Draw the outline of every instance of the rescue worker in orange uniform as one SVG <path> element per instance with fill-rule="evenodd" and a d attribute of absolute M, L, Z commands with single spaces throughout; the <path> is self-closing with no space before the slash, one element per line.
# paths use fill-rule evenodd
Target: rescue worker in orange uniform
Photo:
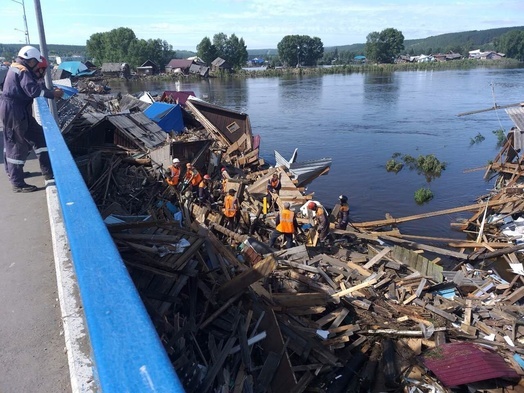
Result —
<path fill-rule="evenodd" d="M 197 188 L 201 181 L 202 181 L 202 177 L 198 170 L 189 163 L 187 163 L 186 166 L 186 172 L 184 178 L 184 189 L 190 186 L 193 193 L 197 193 L 198 189 Z"/>
<path fill-rule="evenodd" d="M 340 195 L 339 197 L 340 205 L 339 211 L 338 211 L 336 228 L 339 229 L 346 230 L 347 226 L 349 222 L 349 212 L 348 197 L 344 195 Z"/>
<path fill-rule="evenodd" d="M 202 204 L 209 203 L 210 205 L 213 201 L 213 197 L 211 191 L 211 177 L 208 174 L 204 175 L 203 180 L 199 183 L 198 194 L 199 202 Z"/>
<path fill-rule="evenodd" d="M 283 205 L 283 209 L 277 217 L 276 220 L 276 229 L 272 233 L 270 237 L 269 246 L 273 247 L 276 240 L 279 236 L 284 235 L 286 242 L 286 249 L 292 248 L 293 244 L 293 235 L 295 231 L 298 227 L 298 224 L 294 213 L 290 209 L 290 203 L 286 201 Z"/>
<path fill-rule="evenodd" d="M 276 173 L 272 175 L 272 177 L 268 180 L 267 185 L 267 202 L 269 206 L 271 206 L 273 202 L 272 194 L 276 194 L 278 195 L 281 188 L 281 185 L 279 177 L 277 173 Z"/>
<path fill-rule="evenodd" d="M 236 218 L 238 214 L 239 208 L 239 204 L 238 200 L 235 196 L 236 192 L 234 189 L 230 189 L 227 196 L 225 197 L 224 204 L 223 213 L 226 220 L 226 227 L 234 232 L 236 225 Z"/>
<path fill-rule="evenodd" d="M 181 172 L 180 164 L 180 160 L 178 158 L 174 158 L 172 161 L 172 165 L 168 168 L 169 170 L 169 174 L 166 179 L 167 183 L 172 186 L 176 187 L 179 183 Z"/>
<path fill-rule="evenodd" d="M 310 210 L 315 213 L 314 219 L 317 232 L 319 236 L 319 241 L 323 244 L 327 238 L 329 234 L 329 221 L 327 213 L 325 209 L 315 203 L 316 202 L 310 201 L 307 206 L 308 210 Z"/>

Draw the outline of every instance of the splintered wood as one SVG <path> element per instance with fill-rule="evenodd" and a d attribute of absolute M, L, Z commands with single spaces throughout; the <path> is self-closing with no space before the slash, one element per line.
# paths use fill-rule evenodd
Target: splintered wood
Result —
<path fill-rule="evenodd" d="M 185 162 L 195 162 L 211 176 L 212 201 L 201 201 L 196 189 L 168 186 L 164 180 L 166 168 L 146 155 L 119 146 L 107 147 L 80 160 L 87 183 L 186 392 L 381 392 L 386 391 L 451 392 L 419 358 L 450 343 L 467 342 L 498 353 L 516 374 L 523 375 L 524 349 L 524 268 L 521 261 L 524 196 L 521 178 L 524 166 L 514 147 L 515 130 L 489 169 L 498 173 L 497 189 L 474 204 L 420 215 L 351 224 L 347 230 L 335 228 L 336 217 L 332 215 L 330 241 L 316 245 L 317 232 L 310 217 L 300 216 L 300 207 L 313 197 L 297 187 L 285 168 L 262 168 L 250 131 L 242 134 L 239 123 L 250 126 L 243 114 L 234 113 L 234 119 L 219 113 L 213 123 L 205 113 L 220 110 L 207 104 L 189 103 L 188 108 L 200 125 L 193 134 L 177 136 L 178 144 L 205 137 L 215 140 L 193 151 L 188 146 Z M 473 210 L 472 218 L 456 226 L 472 236 L 466 240 L 448 239 L 401 234 L 399 228 L 382 228 L 417 219 Z M 302 226 L 294 235 L 295 247 L 285 250 L 281 239 L 271 248 L 267 247 L 276 220 L 286 201 L 290 203 Z M 234 189 L 241 209 L 235 221 L 230 223 L 223 218 L 224 190 Z M 276 172 L 283 186 L 269 207 L 263 204 L 268 180 Z M 511 270 L 510 279 L 503 279 L 491 260 L 499 257 Z M 219 169 L 226 164 L 231 172 L 223 179 Z M 507 383 L 516 391 L 518 379 Z M 78 134 L 68 129 L 68 138 Z"/>

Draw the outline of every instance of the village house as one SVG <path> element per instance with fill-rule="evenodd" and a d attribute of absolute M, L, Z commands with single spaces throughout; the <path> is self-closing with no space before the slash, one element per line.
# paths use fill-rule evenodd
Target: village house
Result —
<path fill-rule="evenodd" d="M 101 73 L 106 77 L 118 77 L 127 79 L 131 76 L 129 64 L 125 63 L 103 63 L 101 69 Z"/>
<path fill-rule="evenodd" d="M 191 65 L 194 63 L 193 60 L 183 59 L 172 59 L 165 67 L 165 72 L 169 74 L 172 73 L 181 73 L 188 76 Z"/>
<path fill-rule="evenodd" d="M 226 71 L 231 71 L 232 68 L 230 64 L 225 60 L 219 57 L 217 57 L 211 64 L 211 69 L 213 72 Z"/>
<path fill-rule="evenodd" d="M 506 54 L 496 52 L 494 51 L 480 51 L 480 49 L 476 49 L 478 50 L 469 51 L 469 58 L 471 59 L 488 60 L 498 60 L 506 56 L 504 55 Z"/>
<path fill-rule="evenodd" d="M 158 74 L 159 70 L 159 66 L 154 62 L 150 60 L 145 61 L 142 65 L 137 67 L 136 70 L 137 75 L 145 76 Z"/>

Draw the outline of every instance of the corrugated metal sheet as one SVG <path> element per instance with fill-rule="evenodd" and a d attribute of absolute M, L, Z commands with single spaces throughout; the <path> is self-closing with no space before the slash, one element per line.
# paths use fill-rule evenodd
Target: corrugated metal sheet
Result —
<path fill-rule="evenodd" d="M 107 119 L 109 121 L 130 140 L 135 140 L 138 147 L 142 143 L 145 148 L 149 150 L 152 150 L 161 146 L 166 142 L 166 134 L 158 125 L 148 118 L 142 113 L 137 113 L 133 114 L 125 114 L 108 116 Z"/>
<path fill-rule="evenodd" d="M 524 131 L 524 107 L 511 107 L 509 108 L 505 108 L 506 112 L 517 127 L 520 131 Z"/>
<path fill-rule="evenodd" d="M 446 387 L 450 387 L 497 378 L 502 378 L 519 379 L 518 375 L 504 360 L 499 354 L 487 348 L 475 344 L 464 342 L 457 342 L 442 345 L 434 349 L 427 352 L 421 357 L 424 364 Z"/>

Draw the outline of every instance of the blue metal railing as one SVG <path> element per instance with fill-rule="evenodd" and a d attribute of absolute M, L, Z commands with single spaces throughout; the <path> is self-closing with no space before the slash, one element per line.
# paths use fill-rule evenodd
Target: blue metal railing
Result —
<path fill-rule="evenodd" d="M 50 157 L 52 163 L 58 195 L 84 309 L 86 321 L 94 358 L 95 371 L 100 387 L 104 393 L 143 392 L 185 392 L 173 368 L 151 321 L 121 258 L 77 167 L 44 98 L 38 98 L 37 102 L 40 118 L 44 129 Z"/>

